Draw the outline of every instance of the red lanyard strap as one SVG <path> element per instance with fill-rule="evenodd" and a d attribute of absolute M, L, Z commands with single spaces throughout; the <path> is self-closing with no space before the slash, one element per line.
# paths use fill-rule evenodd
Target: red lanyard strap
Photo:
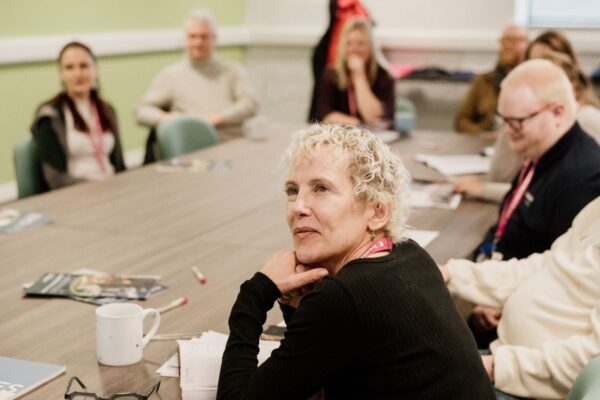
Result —
<path fill-rule="evenodd" d="M 103 138 L 103 129 L 96 104 L 92 103 L 91 106 L 91 110 L 94 121 L 94 125 L 90 131 L 90 138 L 92 145 L 94 149 L 95 157 L 99 165 L 102 172 L 106 172 L 106 167 L 104 159 Z"/>
<path fill-rule="evenodd" d="M 382 237 L 371 244 L 369 248 L 361 255 L 361 258 L 365 258 L 370 255 L 380 252 L 389 251 L 393 248 L 393 242 L 391 237 Z"/>
<path fill-rule="evenodd" d="M 512 216 L 515 210 L 520 203 L 529 186 L 531 183 L 535 170 L 535 164 L 528 160 L 527 160 L 521 169 L 517 186 L 505 203 L 501 212 L 497 229 L 495 235 L 496 241 L 503 237 L 508 222 Z"/>
<path fill-rule="evenodd" d="M 348 87 L 347 92 L 349 111 L 350 115 L 355 116 L 353 117 L 358 117 L 358 110 L 356 98 L 354 90 L 350 87 Z"/>

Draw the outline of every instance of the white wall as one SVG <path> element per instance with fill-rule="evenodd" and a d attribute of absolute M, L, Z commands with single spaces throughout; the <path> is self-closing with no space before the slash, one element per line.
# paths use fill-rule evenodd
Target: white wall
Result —
<path fill-rule="evenodd" d="M 391 62 L 428 66 L 434 65 L 449 69 L 463 69 L 480 72 L 491 68 L 495 63 L 498 38 L 503 27 L 514 19 L 514 0 L 362 0 L 377 23 L 376 34 Z M 264 114 L 274 119 L 292 122 L 302 122 L 306 116 L 312 81 L 309 62 L 312 48 L 325 30 L 328 20 L 328 0 L 246 0 L 246 25 L 252 32 L 252 40 L 247 52 L 247 65 L 250 75 L 258 90 Z M 566 32 L 580 56 L 584 69 L 589 72 L 600 65 L 600 30 L 570 30 Z M 449 88 L 423 88 L 424 93 L 416 93 L 427 98 L 429 92 L 444 103 L 441 107 L 447 115 L 452 113 L 454 106 L 447 103 L 458 101 L 467 88 L 453 85 Z M 449 118 L 444 117 L 434 126 L 449 129 L 451 124 L 440 122 Z M 409 87 L 405 91 L 413 93 L 421 88 Z M 531 37 L 535 36 L 538 32 L 531 32 Z"/>
<path fill-rule="evenodd" d="M 443 66 L 449 68 L 487 69 L 494 63 L 496 43 L 498 32 L 510 19 L 513 12 L 511 1 L 467 0 L 452 2 L 445 0 L 362 0 L 377 23 L 377 35 L 389 59 L 393 62 Z M 328 0 L 247 0 L 246 26 L 251 29 L 256 40 L 248 47 L 246 61 L 250 76 L 257 89 L 262 106 L 261 112 L 272 119 L 290 122 L 301 122 L 305 120 L 312 86 L 310 59 L 312 48 L 326 29 L 328 21 Z"/>

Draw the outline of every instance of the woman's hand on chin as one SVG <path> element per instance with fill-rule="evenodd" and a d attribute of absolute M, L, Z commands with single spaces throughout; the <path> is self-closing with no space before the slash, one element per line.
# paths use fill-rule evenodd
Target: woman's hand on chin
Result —
<path fill-rule="evenodd" d="M 349 70 L 353 73 L 360 73 L 365 72 L 366 66 L 366 60 L 365 60 L 361 57 L 357 55 L 353 54 L 353 55 L 348 56 L 346 63 Z"/>
<path fill-rule="evenodd" d="M 264 274 L 275 283 L 281 294 L 280 302 L 294 307 L 305 293 L 311 290 L 313 284 L 321 279 L 329 273 L 325 268 L 311 268 L 298 263 L 295 252 L 289 251 L 280 251 L 272 256 L 265 264 L 260 272 Z"/>

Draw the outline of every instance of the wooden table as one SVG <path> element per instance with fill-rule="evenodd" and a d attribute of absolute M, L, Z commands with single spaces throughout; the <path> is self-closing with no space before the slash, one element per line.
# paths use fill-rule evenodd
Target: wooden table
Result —
<path fill-rule="evenodd" d="M 68 366 L 67 373 L 27 395 L 24 399 L 57 399 L 62 397 L 69 377 L 78 375 L 91 391 L 103 394 L 135 390 L 144 392 L 156 376 L 155 370 L 177 350 L 175 341 L 152 341 L 145 350 L 143 362 L 127 367 L 105 367 L 95 361 L 95 307 L 67 299 L 23 298 L 21 287 L 23 283 L 35 280 L 45 272 L 69 272 L 83 267 L 119 274 L 158 274 L 169 288 L 140 303 L 144 307 L 158 307 L 182 295 L 189 296 L 189 305 L 163 314 L 160 333 L 191 333 L 212 329 L 227 333 L 227 317 L 241 283 L 252 275 L 275 250 L 291 247 L 291 239 L 284 220 L 283 169 L 277 174 L 275 166 L 289 139 L 289 134 L 281 134 L 261 143 L 241 139 L 200 151 L 189 157 L 231 161 L 232 169 L 226 172 L 159 172 L 152 166 L 131 171 L 104 182 L 87 183 L 19 201 L 8 206 L 19 209 L 50 213 L 55 217 L 52 224 L 0 237 L 0 321 L 0 355 Z M 441 235 L 427 248 L 438 262 L 468 254 L 495 218 L 497 206 L 464 200 L 458 210 L 417 210 L 409 221 L 415 228 L 440 230 Z M 410 169 L 425 171 L 410 159 L 418 151 L 431 153 L 431 142 L 439 143 L 438 153 L 479 151 L 487 143 L 484 139 L 447 133 L 417 132 L 410 138 L 393 143 L 392 147 L 401 154 Z M 179 379 L 162 377 L 161 391 L 163 399 L 180 398 Z M 206 286 L 199 286 L 189 269 L 194 264 L 209 278 Z M 282 318 L 272 311 L 268 320 L 275 322 Z"/>

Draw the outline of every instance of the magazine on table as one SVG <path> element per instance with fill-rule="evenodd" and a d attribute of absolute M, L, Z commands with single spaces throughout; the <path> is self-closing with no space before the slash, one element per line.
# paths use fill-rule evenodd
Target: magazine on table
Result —
<path fill-rule="evenodd" d="M 0 209 L 0 233 L 9 234 L 17 232 L 27 228 L 48 223 L 52 221 L 52 217 L 47 214 L 22 211 L 14 209 L 6 208 L 4 209 Z"/>
<path fill-rule="evenodd" d="M 91 274 L 59 273 L 48 272 L 32 284 L 25 287 L 25 294 L 32 296 L 45 296 L 66 297 L 78 299 L 85 299 L 108 298 L 113 300 L 118 299 L 132 300 L 137 299 L 146 300 L 149 295 L 155 291 L 156 280 L 149 278 L 142 278 L 112 275 L 108 274 L 99 275 Z"/>
<path fill-rule="evenodd" d="M 225 172 L 231 170 L 231 162 L 228 160 L 220 160 L 214 159 L 206 160 L 202 159 L 176 158 L 172 158 L 163 161 L 157 164 L 155 168 L 159 172 L 174 172 L 178 171 L 193 172 Z"/>
<path fill-rule="evenodd" d="M 10 400 L 19 398 L 44 383 L 51 380 L 65 372 L 65 366 L 56 365 L 1 356 L 0 357 L 0 400 Z"/>

